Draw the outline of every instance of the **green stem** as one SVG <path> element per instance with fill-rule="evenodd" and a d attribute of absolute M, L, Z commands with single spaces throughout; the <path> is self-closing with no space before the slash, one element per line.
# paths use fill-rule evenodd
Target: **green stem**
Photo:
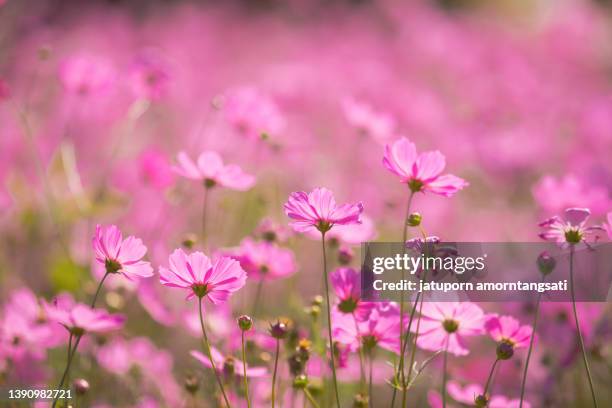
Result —
<path fill-rule="evenodd" d="M 448 345 L 450 338 L 450 334 L 447 338 L 444 350 L 443 365 L 443 371 L 442 392 L 443 408 L 446 408 L 446 397 L 447 393 L 446 392 L 447 374 L 448 352 Z"/>
<path fill-rule="evenodd" d="M 574 316 L 578 339 L 581 350 L 582 356 L 586 371 L 589 385 L 594 407 L 597 408 L 598 405 L 594 389 L 594 387 L 589 365 L 587 358 L 584 342 L 580 328 L 579 321 L 577 313 L 575 297 L 573 274 L 574 247 L 573 243 L 570 247 L 570 256 L 569 260 L 570 264 L 570 286 L 572 301 L 573 312 Z"/>
<path fill-rule="evenodd" d="M 245 333 L 246 332 L 242 331 L 241 338 L 242 353 L 243 365 L 243 374 L 244 378 L 245 394 L 247 403 L 247 407 L 250 408 L 251 404 L 249 394 L 249 390 L 247 373 L 247 369 L 245 345 Z"/>
<path fill-rule="evenodd" d="M 211 363 L 212 369 L 222 393 L 226 404 L 228 408 L 231 407 L 222 382 L 213 359 L 209 341 L 207 335 L 203 318 L 202 311 L 202 297 L 199 297 L 198 304 L 199 318 L 202 331 L 205 348 Z"/>
<path fill-rule="evenodd" d="M 363 347 L 359 347 L 358 351 L 359 355 L 360 369 L 360 386 L 362 390 L 362 392 L 366 392 L 366 384 L 365 365 Z M 355 315 L 354 313 L 352 314 L 356 330 L 357 336 L 361 337 L 361 335 L 358 323 Z"/>
<path fill-rule="evenodd" d="M 370 351 L 368 360 L 369 360 L 369 372 L 368 387 L 369 405 L 373 407 L 374 406 L 373 399 L 374 396 L 373 391 L 373 362 L 374 358 L 373 355 L 373 351 Z"/>
<path fill-rule="evenodd" d="M 521 384 L 521 388 L 519 408 L 523 408 L 523 403 L 525 391 L 528 369 L 533 348 L 538 320 L 539 314 L 539 310 L 541 298 L 541 293 L 539 293 L 537 298 L 534 317 L 532 325 L 532 332 L 528 351 L 524 368 L 523 372 L 523 376 Z M 544 282 L 545 278 L 543 275 L 542 282 Z"/>
<path fill-rule="evenodd" d="M 396 377 L 401 381 L 402 389 L 404 389 L 405 385 L 404 360 L 404 337 L 402 333 L 402 330 L 404 326 L 404 317 L 405 313 L 404 304 L 404 291 L 400 291 L 400 332 L 399 337 L 401 353 L 396 373 Z M 406 207 L 406 212 L 402 229 L 402 253 L 404 253 L 406 244 L 408 229 L 408 220 L 410 215 L 411 205 L 415 193 L 411 190 Z M 394 407 L 396 397 L 397 389 L 398 388 L 394 387 L 392 396 L 391 407 Z M 405 278 L 405 270 L 402 268 L 401 275 L 402 282 Z M 414 314 L 415 305 L 412 312 L 409 325 L 410 325 Z M 408 330 L 406 333 L 406 339 L 408 336 Z"/>
<path fill-rule="evenodd" d="M 327 324 L 328 328 L 329 344 L 331 356 L 331 363 L 334 389 L 337 407 L 341 408 L 337 381 L 335 362 L 333 338 L 332 334 L 331 309 L 331 305 L 329 293 L 329 282 L 327 268 L 327 262 L 325 240 L 325 233 L 322 233 L 322 237 L 321 242 L 322 242 L 323 262 L 323 271 L 325 286 L 325 292 L 327 311 Z"/>
<path fill-rule="evenodd" d="M 71 367 L 72 362 L 76 353 L 77 349 L 83 334 L 76 335 L 74 344 L 71 349 L 72 341 L 74 337 L 70 332 L 66 366 L 60 381 L 56 389 L 62 389 L 68 377 Z M 92 309 L 96 307 L 95 306 L 97 299 L 102 287 L 104 282 L 109 274 L 110 273 L 106 272 L 98 285 L 94 296 L 90 306 Z M 52 404 L 52 408 L 56 408 L 58 398 L 55 398 Z"/>
<path fill-rule="evenodd" d="M 206 249 L 206 243 L 207 245 L 206 236 L 206 229 L 207 223 L 206 225 L 207 214 L 208 200 L 208 196 L 210 192 L 211 191 L 209 187 L 205 187 L 205 188 L 202 211 L 202 244 L 205 249 Z"/>
<path fill-rule="evenodd" d="M 280 339 L 276 339 L 276 345 L 275 358 L 273 375 L 272 380 L 271 401 L 272 408 L 274 408 L 276 396 L 275 395 L 275 386 L 277 374 L 278 364 L 279 355 L 280 351 Z"/>
<path fill-rule="evenodd" d="M 487 381 L 484 388 L 483 395 L 486 399 L 491 382 L 497 363 L 501 360 L 497 359 L 496 359 L 493 364 L 490 371 Z"/>
<path fill-rule="evenodd" d="M 262 279 L 258 282 L 255 295 L 253 302 L 252 309 L 252 316 L 254 317 L 258 315 L 259 305 L 261 300 L 261 296 L 263 291 L 263 286 L 264 280 Z"/>
<path fill-rule="evenodd" d="M 308 390 L 307 388 L 304 388 L 304 393 L 309 402 L 316 408 L 320 408 L 319 404 L 316 401 L 312 395 Z"/>

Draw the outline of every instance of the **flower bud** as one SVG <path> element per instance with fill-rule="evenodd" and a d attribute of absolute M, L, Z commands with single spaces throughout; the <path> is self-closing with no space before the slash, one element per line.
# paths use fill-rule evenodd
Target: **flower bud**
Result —
<path fill-rule="evenodd" d="M 537 265 L 540 272 L 545 276 L 551 273 L 555 269 L 556 265 L 556 260 L 547 253 L 549 252 L 544 251 L 538 256 L 537 261 Z"/>
<path fill-rule="evenodd" d="M 315 319 L 320 315 L 321 311 L 321 310 L 320 306 L 314 305 L 313 306 L 307 307 L 305 310 L 306 313 L 310 315 L 313 319 Z"/>
<path fill-rule="evenodd" d="M 353 251 L 348 247 L 344 246 L 339 248 L 338 253 L 338 261 L 340 265 L 346 265 L 350 264 L 350 263 L 354 257 L 354 255 Z"/>
<path fill-rule="evenodd" d="M 74 380 L 73 384 L 75 391 L 77 395 L 81 396 L 85 394 L 89 391 L 90 386 L 88 382 L 84 379 L 83 378 L 79 378 Z"/>
<path fill-rule="evenodd" d="M 321 295 L 317 295 L 313 297 L 311 304 L 314 305 L 321 306 L 323 303 L 323 298 Z"/>
<path fill-rule="evenodd" d="M 420 225 L 422 220 L 422 216 L 419 212 L 414 212 L 409 215 L 407 222 L 407 225 L 411 227 L 416 227 Z"/>
<path fill-rule="evenodd" d="M 507 360 L 511 358 L 513 356 L 514 352 L 514 347 L 510 344 L 504 341 L 502 341 L 497 347 L 496 352 L 497 358 L 501 360 Z"/>
<path fill-rule="evenodd" d="M 481 395 L 476 396 L 474 402 L 475 402 L 475 406 L 479 408 L 483 408 L 487 406 L 488 402 L 488 398 L 484 395 L 481 394 Z"/>
<path fill-rule="evenodd" d="M 186 375 L 184 382 L 184 387 L 189 393 L 193 395 L 194 394 L 198 391 L 199 387 L 199 380 L 197 376 L 191 373 Z"/>
<path fill-rule="evenodd" d="M 310 355 L 312 342 L 310 340 L 306 339 L 300 339 L 297 346 L 296 351 L 302 360 L 306 361 L 309 359 Z"/>
<path fill-rule="evenodd" d="M 294 388 L 299 389 L 305 389 L 308 385 L 309 382 L 307 376 L 303 374 L 300 374 L 294 378 L 293 385 Z"/>
<path fill-rule="evenodd" d="M 270 327 L 269 332 L 271 336 L 277 339 L 281 339 L 285 338 L 288 332 L 288 328 L 287 325 L 279 320 L 275 323 L 270 325 Z"/>
<path fill-rule="evenodd" d="M 359 393 L 355 395 L 353 403 L 353 407 L 356 408 L 365 408 L 369 407 L 369 399 L 368 395 L 360 393 Z"/>
<path fill-rule="evenodd" d="M 184 236 L 182 241 L 181 244 L 184 248 L 189 249 L 191 249 L 197 244 L 198 240 L 197 235 L 193 233 L 189 233 Z"/>
<path fill-rule="evenodd" d="M 239 328 L 243 331 L 247 331 L 251 329 L 253 325 L 253 320 L 247 315 L 241 315 L 237 320 Z"/>

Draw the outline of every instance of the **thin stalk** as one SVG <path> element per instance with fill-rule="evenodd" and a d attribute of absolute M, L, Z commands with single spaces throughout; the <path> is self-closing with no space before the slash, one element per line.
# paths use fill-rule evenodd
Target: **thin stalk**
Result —
<path fill-rule="evenodd" d="M 362 391 L 362 392 L 366 392 L 366 384 L 365 365 L 363 347 L 359 347 L 358 352 L 359 356 L 360 368 L 360 387 Z M 355 314 L 353 313 L 353 317 L 357 335 L 360 336 L 360 331 L 358 323 Z"/>
<path fill-rule="evenodd" d="M 257 316 L 261 299 L 262 291 L 263 293 L 263 288 L 264 280 L 262 279 L 258 282 L 255 295 L 253 302 L 252 309 L 252 315 L 253 317 Z"/>
<path fill-rule="evenodd" d="M 319 404 L 316 401 L 310 392 L 309 392 L 307 388 L 304 388 L 304 393 L 307 399 L 312 405 L 312 406 L 316 408 L 320 408 Z"/>
<path fill-rule="evenodd" d="M 249 390 L 247 372 L 246 364 L 245 337 L 245 331 L 242 331 L 241 336 L 242 359 L 243 361 L 243 375 L 244 377 L 245 395 L 247 403 L 247 407 L 250 408 L 251 404 L 249 394 Z"/>
<path fill-rule="evenodd" d="M 594 387 L 589 365 L 587 358 L 584 342 L 580 328 L 576 307 L 575 294 L 574 288 L 573 273 L 574 247 L 573 243 L 570 247 L 570 256 L 569 260 L 570 264 L 570 286 L 572 301 L 573 312 L 575 320 L 576 329 L 579 343 L 581 350 L 582 356 L 586 371 L 594 407 L 597 408 L 598 405 L 594 389 Z"/>
<path fill-rule="evenodd" d="M 373 351 L 370 351 L 368 360 L 369 360 L 369 371 L 368 388 L 369 404 L 370 406 L 374 406 L 373 399 L 374 396 L 373 391 L 373 362 L 374 358 L 373 355 Z"/>
<path fill-rule="evenodd" d="M 487 397 L 488 392 L 494 372 L 498 362 L 500 361 L 497 357 L 492 366 L 487 380 L 484 388 L 483 395 L 485 397 Z"/>
<path fill-rule="evenodd" d="M 532 326 L 532 332 L 528 351 L 524 368 L 523 372 L 523 376 L 521 384 L 521 388 L 519 408 L 523 408 L 523 403 L 528 370 L 529 365 L 534 343 L 536 330 L 539 316 L 539 310 L 541 298 L 541 293 L 539 293 L 537 298 L 533 321 Z M 542 282 L 544 282 L 545 278 L 543 275 Z"/>
<path fill-rule="evenodd" d="M 69 343 L 66 366 L 60 381 L 56 389 L 62 389 L 68 377 L 74 357 L 83 334 L 79 334 L 74 336 L 71 332 L 69 338 Z M 98 285 L 94 296 L 90 306 L 92 309 L 96 307 L 95 306 L 97 299 L 105 280 L 110 273 L 106 272 Z M 58 398 L 55 398 L 52 404 L 52 408 L 56 408 Z M 73 339 L 75 340 L 73 346 L 72 343 Z"/>
<path fill-rule="evenodd" d="M 446 393 L 447 375 L 448 375 L 447 371 L 448 355 L 448 345 L 450 337 L 450 334 L 447 338 L 445 345 L 444 351 L 443 364 L 443 371 L 442 392 L 443 408 L 446 408 Z"/>
<path fill-rule="evenodd" d="M 215 376 L 224 398 L 226 404 L 228 408 L 231 407 L 222 382 L 213 359 L 211 350 L 207 334 L 205 328 L 202 312 L 202 297 L 199 297 L 198 304 L 199 318 L 202 331 L 205 348 L 207 353 Z"/>
<path fill-rule="evenodd" d="M 278 362 L 280 350 L 280 339 L 276 339 L 276 347 L 275 358 L 273 375 L 272 380 L 271 401 L 272 408 L 274 408 L 275 404 L 276 395 L 275 394 L 275 386 L 277 374 L 278 366 Z"/>
<path fill-rule="evenodd" d="M 404 304 L 404 291 L 400 291 L 400 332 L 399 337 L 401 353 L 395 377 L 400 379 L 403 389 L 405 385 L 404 360 L 404 354 L 403 350 L 405 350 L 404 343 L 404 337 L 402 333 L 402 330 L 404 326 L 404 317 L 405 313 Z M 408 221 L 410 214 L 411 206 L 414 195 L 414 191 L 411 191 L 407 203 L 402 232 L 402 252 L 405 252 L 405 248 L 408 230 Z M 391 405 L 392 408 L 395 403 L 397 388 L 394 387 Z M 405 270 L 402 268 L 401 275 L 402 282 L 405 278 Z M 412 311 L 409 325 L 410 325 L 413 317 L 416 304 L 415 304 Z M 408 336 L 409 330 L 406 333 L 406 339 Z"/>
<path fill-rule="evenodd" d="M 202 210 L 202 244 L 206 250 L 206 230 L 207 222 L 206 224 L 207 219 L 208 197 L 211 191 L 209 187 L 205 187 Z"/>
<path fill-rule="evenodd" d="M 321 241 L 322 245 L 323 261 L 323 271 L 325 287 L 325 292 L 327 311 L 327 323 L 328 328 L 329 344 L 331 356 L 331 363 L 333 380 L 335 395 L 336 403 L 338 408 L 341 408 L 337 380 L 334 353 L 334 346 L 332 333 L 331 320 L 331 305 L 329 293 L 329 282 L 327 268 L 327 262 L 325 240 L 325 233 L 322 233 L 322 237 Z"/>

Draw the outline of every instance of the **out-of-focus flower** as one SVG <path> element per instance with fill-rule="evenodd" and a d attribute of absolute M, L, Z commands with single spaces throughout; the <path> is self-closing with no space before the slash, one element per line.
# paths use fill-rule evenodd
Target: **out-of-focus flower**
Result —
<path fill-rule="evenodd" d="M 228 122 L 235 128 L 237 132 L 245 136 L 253 139 L 264 138 L 270 135 L 276 137 L 280 135 L 285 127 L 285 120 L 274 100 L 257 88 L 251 87 L 244 87 L 230 92 L 225 103 L 224 109 Z"/>
<path fill-rule="evenodd" d="M 278 241 L 279 242 L 285 242 L 289 238 L 292 233 L 290 229 L 284 225 L 278 223 L 272 219 L 268 217 L 262 219 L 255 231 L 255 234 L 263 240 L 270 242 Z"/>
<path fill-rule="evenodd" d="M 106 273 L 112 274 L 116 273 L 120 273 L 130 280 L 136 277 L 146 278 L 153 275 L 153 269 L 150 263 L 142 260 L 148 249 L 143 244 L 141 239 L 130 236 L 123 240 L 121 232 L 116 225 L 105 226 L 97 225 L 95 235 L 92 241 L 96 261 L 105 267 Z"/>
<path fill-rule="evenodd" d="M 173 184 L 174 176 L 171 167 L 165 155 L 154 149 L 148 149 L 143 151 L 138 160 L 139 166 L 139 171 L 141 180 L 157 189 L 162 190 Z"/>
<path fill-rule="evenodd" d="M 348 122 L 361 133 L 368 136 L 381 143 L 385 142 L 395 135 L 396 127 L 395 119 L 391 115 L 381 112 L 377 112 L 370 106 L 364 103 L 351 98 L 346 98 L 342 103 L 343 112 Z"/>
<path fill-rule="evenodd" d="M 429 192 L 449 197 L 469 185 L 466 181 L 456 176 L 450 174 L 440 175 L 445 167 L 445 157 L 440 151 L 430 151 L 417 154 L 415 145 L 406 138 L 401 138 L 393 143 L 385 145 L 385 151 L 383 161 L 384 166 L 390 171 L 400 177 L 400 182 L 407 183 L 412 192 Z"/>
<path fill-rule="evenodd" d="M 539 226 L 547 230 L 539 234 L 542 239 L 559 243 L 565 245 L 571 245 L 583 242 L 587 243 L 597 239 L 598 237 L 594 235 L 595 231 L 600 231 L 604 229 L 599 226 L 586 227 L 586 223 L 590 215 L 590 210 L 585 208 L 567 208 L 564 213 L 564 217 L 554 216 L 540 223 Z"/>
<path fill-rule="evenodd" d="M 559 179 L 551 176 L 544 176 L 533 188 L 533 195 L 536 201 L 548 214 L 547 215 L 558 213 L 567 208 L 583 207 L 591 209 L 596 215 L 601 214 L 608 210 L 612 204 L 607 189 L 599 186 L 588 185 L 573 175 L 571 174 Z"/>
<path fill-rule="evenodd" d="M 122 315 L 114 314 L 109 314 L 105 309 L 93 309 L 89 306 L 81 303 L 76 303 L 70 295 L 60 295 L 51 303 L 44 302 L 44 308 L 49 319 L 60 324 L 70 331 L 72 334 L 81 335 L 88 332 L 101 333 L 119 329 L 123 324 L 125 319 Z"/>
<path fill-rule="evenodd" d="M 284 205 L 285 212 L 289 218 L 295 220 L 289 224 L 298 232 L 308 232 L 316 229 L 322 233 L 327 233 L 334 225 L 344 225 L 357 224 L 361 222 L 360 216 L 363 211 L 363 207 L 362 203 L 337 205 L 332 192 L 325 188 L 315 188 L 312 192 L 308 193 L 302 192 L 295 192 L 291 194 L 288 200 Z"/>
<path fill-rule="evenodd" d="M 10 89 L 6 81 L 1 78 L 0 79 L 0 102 L 10 97 Z"/>
<path fill-rule="evenodd" d="M 459 356 L 470 354 L 465 342 L 465 337 L 484 334 L 485 315 L 481 308 L 474 303 L 466 302 L 427 302 L 423 304 L 419 335 L 416 345 L 425 350 L 437 351 L 447 349 L 449 353 Z M 416 331 L 417 324 L 413 324 L 411 330 Z"/>
<path fill-rule="evenodd" d="M 604 227 L 608 235 L 608 237 L 611 241 L 612 239 L 612 212 L 609 212 L 607 215 L 607 223 L 604 224 Z"/>
<path fill-rule="evenodd" d="M 399 353 L 400 346 L 399 342 L 400 326 L 399 310 L 384 303 L 377 303 L 372 309 L 367 319 L 363 321 L 357 321 L 354 315 L 341 313 L 335 310 L 332 316 L 332 323 L 334 340 L 346 345 L 353 351 L 363 347 L 370 350 L 377 346 L 395 353 Z"/>
<path fill-rule="evenodd" d="M 452 380 L 448 382 L 446 389 L 449 395 L 458 402 L 472 406 L 477 396 L 482 395 L 483 391 L 483 387 L 479 384 L 468 384 L 463 387 L 457 382 Z M 494 395 L 489 397 L 488 407 L 493 408 L 518 408 L 520 405 L 520 399 L 510 399 L 504 396 L 498 395 Z M 527 401 L 523 401 L 523 408 L 530 408 L 531 404 Z"/>
<path fill-rule="evenodd" d="M 250 189 L 255 183 L 255 177 L 245 173 L 238 165 L 224 165 L 223 161 L 219 154 L 213 151 L 204 151 L 199 156 L 196 162 L 192 161 L 188 155 L 184 152 L 180 152 L 177 156 L 178 166 L 174 166 L 173 169 L 176 173 L 186 178 L 203 182 L 206 187 L 210 188 L 218 185 L 232 189 L 242 191 Z"/>
<path fill-rule="evenodd" d="M 109 61 L 103 57 L 95 55 L 85 54 L 80 54 L 69 57 L 61 63 L 59 74 L 60 80 L 65 89 L 70 92 L 79 95 L 91 95 L 104 90 L 111 86 L 115 80 L 116 76 L 115 70 Z"/>
<path fill-rule="evenodd" d="M 231 256 L 238 260 L 243 269 L 248 273 L 249 278 L 257 280 L 270 280 L 287 277 L 294 273 L 296 269 L 295 259 L 292 250 L 281 248 L 273 243 L 265 241 L 257 242 L 249 238 L 245 238 L 241 243 L 239 248 L 232 252 Z"/>
<path fill-rule="evenodd" d="M 140 55 L 130 70 L 128 79 L 130 88 L 136 97 L 152 100 L 156 100 L 162 97 L 167 91 L 168 85 L 170 81 L 170 77 L 168 71 L 163 62 L 151 55 Z"/>
<path fill-rule="evenodd" d="M 532 327 L 528 325 L 520 325 L 520 322 L 512 316 L 503 316 L 491 315 L 486 319 L 485 327 L 490 336 L 497 342 L 503 342 L 508 344 L 515 348 L 527 347 L 529 344 L 532 332 Z"/>
<path fill-rule="evenodd" d="M 211 347 L 211 352 L 215 366 L 219 372 L 231 377 L 232 375 L 244 376 L 244 362 L 232 356 L 224 356 L 220 351 L 213 347 Z M 256 367 L 250 368 L 247 363 L 246 368 L 246 373 L 247 377 L 253 378 L 264 377 L 267 373 L 267 369 L 264 367 Z M 213 368 L 209 359 L 199 351 L 193 350 L 189 354 L 205 366 L 209 368 Z"/>
<path fill-rule="evenodd" d="M 374 303 L 370 302 L 364 302 L 361 300 L 360 281 L 360 277 L 358 272 L 352 268 L 346 267 L 339 268 L 330 275 L 331 282 L 338 299 L 337 308 L 339 312 L 349 314 L 354 314 L 357 320 L 361 321 L 366 320 L 374 307 Z"/>
<path fill-rule="evenodd" d="M 197 251 L 187 255 L 182 249 L 177 249 L 169 256 L 169 268 L 160 265 L 159 271 L 161 283 L 166 286 L 179 288 L 188 290 L 187 300 L 196 296 L 200 298 L 206 297 L 214 304 L 224 303 L 232 293 L 243 287 L 246 282 L 246 273 L 237 261 L 228 257 L 221 257 L 212 262 L 204 253 Z"/>

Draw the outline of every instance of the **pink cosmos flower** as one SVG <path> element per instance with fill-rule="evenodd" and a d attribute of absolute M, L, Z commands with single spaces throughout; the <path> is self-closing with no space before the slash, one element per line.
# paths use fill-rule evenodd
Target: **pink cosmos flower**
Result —
<path fill-rule="evenodd" d="M 539 234 L 542 239 L 559 243 L 564 245 L 571 244 L 577 244 L 581 242 L 587 243 L 595 240 L 599 237 L 593 235 L 595 231 L 604 229 L 599 226 L 586 227 L 586 223 L 590 215 L 590 210 L 586 208 L 569 208 L 565 210 L 563 219 L 557 216 L 548 219 L 540 223 L 539 226 L 548 229 L 544 232 Z"/>
<path fill-rule="evenodd" d="M 289 223 L 296 232 L 307 232 L 317 230 L 324 234 L 336 225 L 344 225 L 357 224 L 361 223 L 360 216 L 363 211 L 363 206 L 361 202 L 353 204 L 345 204 L 338 206 L 331 191 L 325 188 L 315 188 L 312 192 L 308 193 L 302 192 L 295 192 L 291 194 L 288 200 L 284 205 L 285 212 L 289 218 L 296 220 Z"/>
<path fill-rule="evenodd" d="M 225 356 L 215 348 L 211 346 L 211 352 L 215 366 L 218 371 L 228 376 L 236 375 L 242 377 L 244 376 L 244 369 L 245 363 L 237 358 L 230 356 Z M 246 375 L 250 378 L 256 378 L 265 376 L 268 370 L 264 367 L 256 367 L 250 368 L 247 363 L 246 368 Z M 209 368 L 213 367 L 208 357 L 196 350 L 192 350 L 189 354 L 205 366 Z"/>
<path fill-rule="evenodd" d="M 396 124 L 395 120 L 391 115 L 384 113 L 375 111 L 372 107 L 367 104 L 348 97 L 343 101 L 342 106 L 347 121 L 361 133 L 370 137 L 379 142 L 383 143 L 395 134 Z"/>
<path fill-rule="evenodd" d="M 129 74 L 129 84 L 135 96 L 141 98 L 152 100 L 158 100 L 166 93 L 170 77 L 166 68 L 161 60 L 153 55 L 148 54 L 146 55 L 141 55 L 134 64 Z"/>
<path fill-rule="evenodd" d="M 57 298 L 50 304 L 44 301 L 43 306 L 49 319 L 62 325 L 72 333 L 78 335 L 88 332 L 102 333 L 118 329 L 123 325 L 125 319 L 122 315 L 110 314 L 105 309 L 93 309 L 89 306 L 81 303 L 76 303 L 69 294 L 57 296 Z"/>
<path fill-rule="evenodd" d="M 180 152 L 177 157 L 178 165 L 172 168 L 178 174 L 186 178 L 203 182 L 206 187 L 210 188 L 218 185 L 232 189 L 242 191 L 250 189 L 255 183 L 255 177 L 245 173 L 238 165 L 224 165 L 223 160 L 217 152 L 211 151 L 204 151 L 199 156 L 196 162 L 192 161 L 188 155 L 184 152 Z"/>
<path fill-rule="evenodd" d="M 515 348 L 528 347 L 532 333 L 532 327 L 528 325 L 521 326 L 518 320 L 511 316 L 503 316 L 491 315 L 486 319 L 485 327 L 490 336 L 497 342 L 504 342 L 511 345 Z"/>
<path fill-rule="evenodd" d="M 159 190 L 162 190 L 170 186 L 174 180 L 174 175 L 168 160 L 165 155 L 155 149 L 151 148 L 142 152 L 138 159 L 139 169 L 139 175 L 141 180 Z"/>
<path fill-rule="evenodd" d="M 214 304 L 219 304 L 225 302 L 231 294 L 244 286 L 246 282 L 246 273 L 237 261 L 228 257 L 221 257 L 212 262 L 204 253 L 197 251 L 187 255 L 182 249 L 177 249 L 169 256 L 169 268 L 159 267 L 160 282 L 165 286 L 188 289 L 187 301 L 197 295 L 199 298 L 206 297 Z"/>
<path fill-rule="evenodd" d="M 448 395 L 458 402 L 472 406 L 474 405 L 475 398 L 483 393 L 483 387 L 479 384 L 468 384 L 463 387 L 457 382 L 450 380 L 447 385 L 447 389 Z M 504 396 L 498 395 L 493 395 L 489 397 L 489 402 L 487 407 L 492 408 L 518 408 L 520 405 L 520 399 L 510 399 Z M 529 402 L 523 400 L 523 408 L 530 408 L 531 406 Z"/>
<path fill-rule="evenodd" d="M 267 218 L 262 219 L 255 231 L 255 234 L 262 239 L 266 241 L 272 242 L 276 241 L 281 243 L 284 242 L 291 236 L 292 232 L 289 228 L 284 225 L 282 225 L 270 218 L 266 217 Z"/>
<path fill-rule="evenodd" d="M 285 129 L 286 122 L 274 100 L 257 88 L 251 87 L 244 87 L 231 92 L 226 101 L 224 108 L 228 122 L 241 134 L 252 139 L 262 138 L 266 135 L 277 136 Z"/>
<path fill-rule="evenodd" d="M 120 273 L 129 279 L 136 277 L 146 278 L 153 275 L 153 270 L 150 263 L 142 260 L 148 249 L 143 244 L 141 239 L 130 236 L 123 241 L 121 232 L 116 225 L 105 226 L 97 225 L 95 235 L 92 241 L 92 245 L 95 252 L 95 258 L 97 262 L 105 267 L 106 273 Z"/>
<path fill-rule="evenodd" d="M 449 352 L 457 356 L 468 355 L 469 351 L 465 344 L 465 337 L 477 335 L 484 333 L 485 316 L 483 310 L 474 303 L 466 302 L 427 302 L 423 304 L 420 326 L 420 333 L 416 344 L 424 350 L 437 351 L 447 348 Z M 416 324 L 413 324 L 411 330 L 416 331 Z"/>
<path fill-rule="evenodd" d="M 363 321 L 357 321 L 353 315 L 341 313 L 335 309 L 332 315 L 332 323 L 334 340 L 350 347 L 352 352 L 362 347 L 371 349 L 376 346 L 399 354 L 400 348 L 399 340 L 400 328 L 399 310 L 395 307 L 384 303 L 376 303 L 367 319 Z"/>
<path fill-rule="evenodd" d="M 294 256 L 292 250 L 281 248 L 273 243 L 266 241 L 257 242 L 249 238 L 245 238 L 238 249 L 234 251 L 232 256 L 239 261 L 243 269 L 247 272 L 249 277 L 258 280 L 272 280 L 289 276 L 296 271 L 296 266 Z"/>
<path fill-rule="evenodd" d="M 73 55 L 61 63 L 59 74 L 60 80 L 65 89 L 72 93 L 80 95 L 90 95 L 106 89 L 112 84 L 116 77 L 115 70 L 109 61 L 102 57 L 88 54 Z"/>
<path fill-rule="evenodd" d="M 430 151 L 418 154 L 415 145 L 406 138 L 401 138 L 393 143 L 385 145 L 385 151 L 383 161 L 384 166 L 390 171 L 400 177 L 401 183 L 407 183 L 412 192 L 429 192 L 449 197 L 469 185 L 466 181 L 460 178 L 450 174 L 441 175 L 445 165 L 445 157 L 440 151 Z"/>
<path fill-rule="evenodd" d="M 358 272 L 352 268 L 346 267 L 342 267 L 331 273 L 330 279 L 338 300 L 337 308 L 340 313 L 354 314 L 357 320 L 361 321 L 366 320 L 374 307 L 374 303 L 370 302 L 364 302 L 361 300 L 360 283 L 360 277 Z"/>

